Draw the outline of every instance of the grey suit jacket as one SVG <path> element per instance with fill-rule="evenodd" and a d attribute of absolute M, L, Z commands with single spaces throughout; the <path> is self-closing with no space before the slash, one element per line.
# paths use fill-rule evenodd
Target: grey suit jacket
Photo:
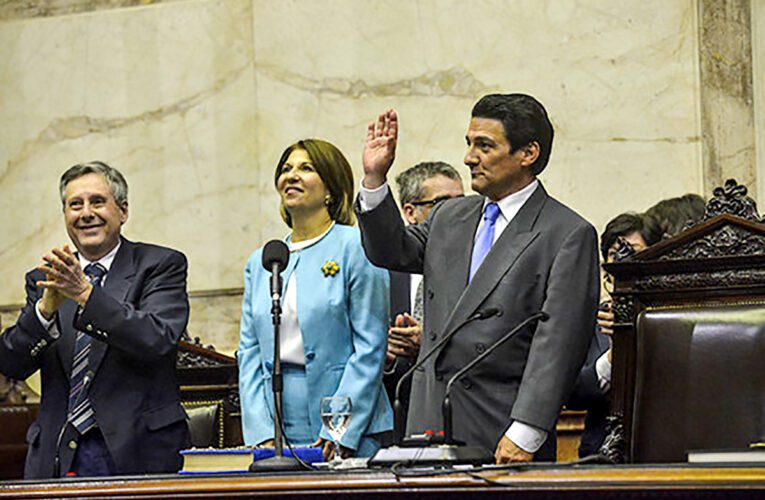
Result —
<path fill-rule="evenodd" d="M 553 430 L 561 406 L 570 392 L 584 359 L 595 322 L 599 290 L 597 237 L 593 227 L 574 212 L 549 196 L 540 184 L 496 242 L 469 285 L 468 276 L 472 248 L 484 201 L 481 195 L 444 201 L 432 210 L 427 220 L 415 226 L 404 227 L 391 194 L 373 210 L 362 213 L 356 204 L 365 252 L 372 263 L 392 270 L 425 274 L 424 328 L 422 354 L 441 338 L 456 329 L 462 328 L 439 354 L 432 358 L 414 375 L 407 429 L 409 433 L 442 429 L 441 405 L 446 384 L 453 374 L 530 315 L 542 309 L 551 316 L 547 322 L 530 325 L 477 366 L 452 391 L 454 434 L 457 439 L 493 450 L 513 419 L 546 430 Z M 476 311 L 492 307 L 502 308 L 502 315 L 461 325 Z"/>

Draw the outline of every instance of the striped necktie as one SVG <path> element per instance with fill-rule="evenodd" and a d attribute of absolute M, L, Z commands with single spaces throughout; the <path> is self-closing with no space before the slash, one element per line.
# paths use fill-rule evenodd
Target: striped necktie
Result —
<path fill-rule="evenodd" d="M 76 338 L 72 371 L 70 377 L 70 388 L 68 406 L 69 420 L 79 433 L 83 434 L 94 427 L 96 423 L 93 410 L 87 394 L 87 384 L 90 380 L 85 381 L 89 372 L 88 368 L 92 337 L 78 330 Z M 94 288 L 100 286 L 101 282 L 107 271 L 101 264 L 89 264 L 84 270 Z M 92 378 L 92 373 L 88 376 Z"/>

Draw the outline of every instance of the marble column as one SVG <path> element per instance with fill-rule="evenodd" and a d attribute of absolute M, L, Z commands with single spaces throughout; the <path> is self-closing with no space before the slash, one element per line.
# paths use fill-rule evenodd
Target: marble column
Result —
<path fill-rule="evenodd" d="M 704 183 L 704 195 L 709 196 L 714 188 L 722 185 L 726 179 L 731 178 L 748 187 L 753 196 L 757 193 L 757 177 L 755 163 L 755 150 L 752 55 L 752 8 L 750 0 L 698 0 L 699 36 L 700 98 Z"/>

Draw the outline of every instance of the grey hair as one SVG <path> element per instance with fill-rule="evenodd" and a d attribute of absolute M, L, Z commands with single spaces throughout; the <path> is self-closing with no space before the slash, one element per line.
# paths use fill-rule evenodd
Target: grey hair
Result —
<path fill-rule="evenodd" d="M 402 172 L 395 178 L 398 188 L 399 198 L 401 205 L 414 202 L 419 201 L 423 195 L 422 185 L 427 180 L 438 175 L 442 175 L 446 177 L 457 181 L 462 182 L 461 176 L 455 168 L 444 162 L 437 161 L 433 162 L 422 162 Z"/>
<path fill-rule="evenodd" d="M 67 185 L 72 181 L 85 175 L 93 173 L 102 175 L 109 186 L 117 204 L 121 206 L 128 202 L 128 185 L 123 175 L 116 169 L 100 161 L 92 161 L 75 165 L 65 171 L 60 180 L 60 195 L 63 206 L 65 205 L 66 191 Z"/>

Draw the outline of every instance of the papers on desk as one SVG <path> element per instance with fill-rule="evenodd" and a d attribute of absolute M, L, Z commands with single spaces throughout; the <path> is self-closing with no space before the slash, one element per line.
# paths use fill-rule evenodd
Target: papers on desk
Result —
<path fill-rule="evenodd" d="M 739 449 L 693 450 L 688 452 L 688 463 L 765 463 L 765 448 L 758 446 L 751 446 L 753 447 Z"/>

